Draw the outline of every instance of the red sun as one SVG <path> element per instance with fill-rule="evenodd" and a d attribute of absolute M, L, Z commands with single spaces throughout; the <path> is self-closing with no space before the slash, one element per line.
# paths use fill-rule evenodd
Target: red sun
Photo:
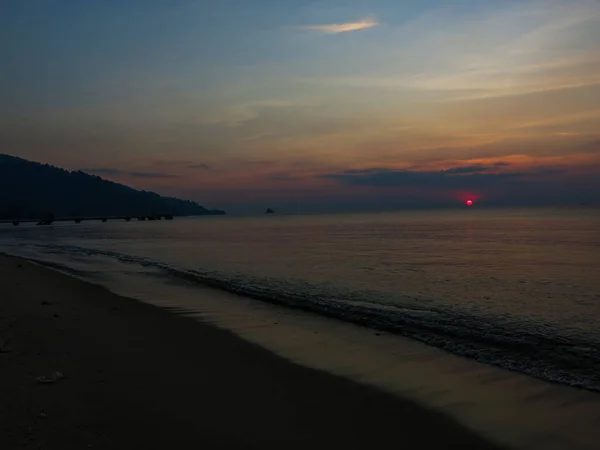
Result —
<path fill-rule="evenodd" d="M 473 201 L 471 200 L 467 200 L 466 203 L 467 206 L 471 206 L 473 205 Z"/>

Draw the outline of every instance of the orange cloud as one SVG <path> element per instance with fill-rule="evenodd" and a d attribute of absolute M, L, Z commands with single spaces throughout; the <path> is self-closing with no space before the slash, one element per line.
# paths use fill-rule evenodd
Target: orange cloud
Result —
<path fill-rule="evenodd" d="M 372 18 L 368 18 L 357 22 L 351 22 L 335 24 L 326 24 L 305 26 L 299 27 L 299 29 L 317 31 L 322 32 L 328 34 L 335 34 L 347 32 L 363 30 L 377 26 L 379 22 Z"/>

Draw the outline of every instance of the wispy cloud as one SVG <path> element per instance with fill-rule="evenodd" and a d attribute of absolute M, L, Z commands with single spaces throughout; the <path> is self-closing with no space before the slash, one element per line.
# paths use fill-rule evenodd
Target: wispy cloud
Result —
<path fill-rule="evenodd" d="M 264 132 L 266 133 L 262 133 L 254 134 L 249 136 L 243 137 L 238 140 L 242 141 L 253 141 L 260 140 L 274 136 L 278 135 L 280 133 L 276 132 Z"/>
<path fill-rule="evenodd" d="M 353 69 L 321 77 L 317 74 L 309 81 L 341 87 L 412 91 L 417 93 L 426 91 L 440 93 L 439 98 L 450 100 L 499 97 L 596 85 L 600 83 L 600 53 L 592 41 L 598 39 L 600 22 L 600 2 L 555 0 L 551 2 L 523 2 L 502 4 L 494 14 L 486 9 L 472 11 L 461 17 L 445 10 L 432 11 L 399 26 L 386 26 L 386 38 L 376 47 L 369 47 L 372 43 L 365 43 L 361 51 L 378 64 L 370 64 L 367 69 L 356 65 Z M 399 47 L 396 42 L 408 43 Z"/>
<path fill-rule="evenodd" d="M 233 105 L 216 112 L 210 116 L 205 117 L 200 119 L 200 122 L 205 125 L 223 125 L 234 128 L 242 126 L 259 118 L 262 114 L 275 109 L 280 109 L 304 107 L 311 106 L 312 102 L 302 99 L 276 99 L 255 100 Z"/>
<path fill-rule="evenodd" d="M 347 32 L 363 30 L 377 26 L 379 22 L 372 18 L 368 18 L 355 22 L 351 22 L 332 24 L 325 24 L 304 26 L 298 27 L 298 29 L 311 31 L 315 31 L 330 34 L 335 34 Z"/>
<path fill-rule="evenodd" d="M 195 164 L 190 164 L 186 167 L 192 169 L 206 170 L 210 170 L 213 168 L 207 164 L 203 163 L 193 163 Z"/>
<path fill-rule="evenodd" d="M 151 179 L 164 178 L 176 178 L 176 176 L 171 174 L 166 173 L 152 172 L 129 172 L 128 175 L 132 177 L 139 178 L 147 178 Z"/>
<path fill-rule="evenodd" d="M 494 167 L 476 166 L 457 167 L 439 171 L 422 171 L 398 170 L 383 168 L 345 171 L 341 173 L 322 174 L 321 177 L 336 180 L 344 184 L 356 186 L 395 187 L 426 187 L 440 189 L 477 189 L 503 186 L 523 182 L 529 182 L 540 177 L 560 175 L 566 172 L 563 168 L 544 168 L 534 169 L 527 172 L 489 172 Z"/>
<path fill-rule="evenodd" d="M 122 171 L 118 169 L 112 168 L 84 168 L 79 170 L 81 170 L 81 171 L 89 174 L 102 175 L 117 175 L 122 173 Z"/>
<path fill-rule="evenodd" d="M 81 171 L 92 174 L 99 175 L 112 176 L 116 176 L 120 175 L 129 176 L 135 178 L 146 178 L 150 179 L 167 178 L 176 178 L 177 176 L 171 174 L 159 172 L 124 171 L 120 169 L 114 168 L 88 168 L 84 169 L 81 169 Z"/>

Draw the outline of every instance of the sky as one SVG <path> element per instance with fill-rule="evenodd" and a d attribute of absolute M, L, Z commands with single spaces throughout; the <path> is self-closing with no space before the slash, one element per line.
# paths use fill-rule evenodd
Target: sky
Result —
<path fill-rule="evenodd" d="M 468 198 L 480 205 L 535 205 L 600 203 L 600 0 L 360 0 L 105 0 L 98 2 L 74 0 L 1 0 L 0 9 L 0 152 L 72 169 L 79 169 L 128 185 L 197 201 L 206 206 L 234 212 L 264 211 L 267 207 L 282 211 L 358 210 L 462 205 Z"/>

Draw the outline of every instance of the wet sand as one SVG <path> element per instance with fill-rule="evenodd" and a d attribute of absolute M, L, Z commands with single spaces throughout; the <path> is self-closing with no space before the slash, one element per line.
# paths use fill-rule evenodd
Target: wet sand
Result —
<path fill-rule="evenodd" d="M 3 449 L 51 449 L 92 448 L 96 449 L 233 448 L 375 448 L 379 446 L 422 449 L 454 448 L 461 449 L 492 449 L 497 448 L 442 414 L 362 384 L 294 364 L 229 332 L 148 304 L 115 295 L 101 288 L 16 258 L 0 256 L 0 441 Z M 38 383 L 37 377 L 49 375 L 58 370 L 66 376 L 53 383 Z"/>

